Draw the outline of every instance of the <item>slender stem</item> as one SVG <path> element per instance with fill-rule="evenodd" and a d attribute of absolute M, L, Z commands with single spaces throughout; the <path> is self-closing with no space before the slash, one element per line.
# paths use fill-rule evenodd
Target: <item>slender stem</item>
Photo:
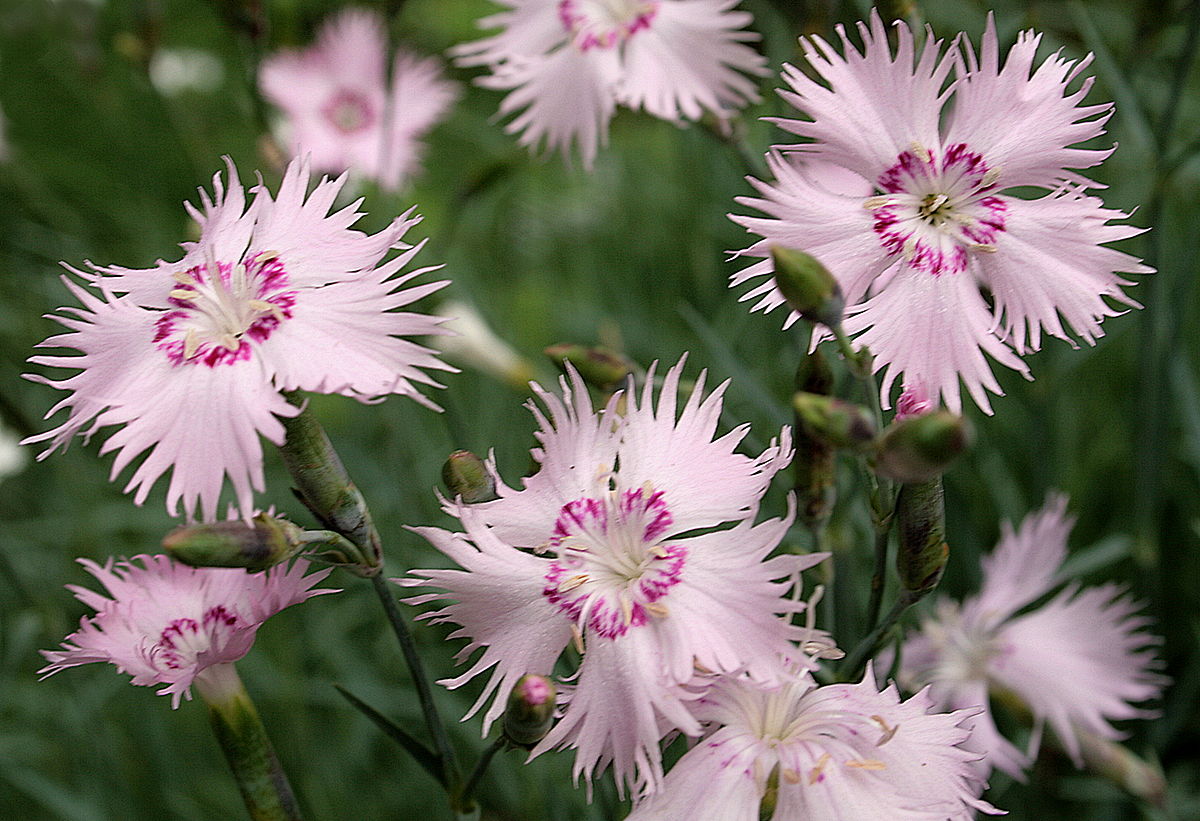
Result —
<path fill-rule="evenodd" d="M 455 784 L 459 784 L 460 776 L 455 755 L 444 726 L 440 719 L 423 662 L 417 650 L 415 643 L 387 581 L 379 575 L 372 575 L 370 579 L 372 586 L 383 606 L 387 618 L 397 638 L 401 651 L 410 670 L 428 730 L 434 741 L 436 752 L 442 767 L 444 784 L 450 785 L 452 797 Z"/>
<path fill-rule="evenodd" d="M 900 595 L 887 615 L 851 652 L 847 657 L 842 668 L 846 673 L 841 677 L 847 681 L 857 680 L 861 675 L 867 661 L 873 657 L 886 641 L 888 635 L 905 611 L 921 598 L 905 590 Z"/>
<path fill-rule="evenodd" d="M 197 689 L 208 706 L 211 725 L 237 783 L 252 821 L 300 821 L 302 817 L 297 802 L 272 746 L 257 710 L 241 682 L 232 663 L 207 668 L 195 681 Z"/>
<path fill-rule="evenodd" d="M 877 527 L 875 537 L 875 564 L 871 580 L 870 595 L 867 614 L 867 626 L 872 629 L 878 621 L 881 612 L 883 596 L 885 591 L 890 527 Z"/>
<path fill-rule="evenodd" d="M 496 753 L 505 747 L 507 742 L 502 732 L 493 743 L 484 750 L 458 794 L 458 806 L 469 810 L 473 802 L 472 796 L 479 782 L 482 778 Z"/>

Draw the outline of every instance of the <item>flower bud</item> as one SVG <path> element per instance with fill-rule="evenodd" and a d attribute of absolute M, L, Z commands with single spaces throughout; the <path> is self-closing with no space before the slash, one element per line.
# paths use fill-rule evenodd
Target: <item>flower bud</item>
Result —
<path fill-rule="evenodd" d="M 835 468 L 835 451 L 827 442 L 808 433 L 798 417 L 794 439 L 795 457 L 792 462 L 795 475 L 795 488 L 799 503 L 799 518 L 810 527 L 819 527 L 829 519 L 836 499 Z M 827 395 L 832 391 L 834 376 L 821 350 L 817 348 L 802 358 L 795 376 L 795 389 L 812 394 Z"/>
<path fill-rule="evenodd" d="M 590 347 L 569 343 L 561 343 L 546 348 L 544 352 L 554 363 L 565 371 L 564 361 L 570 363 L 586 383 L 604 392 L 611 392 L 623 386 L 629 375 L 634 372 L 634 365 L 625 357 L 607 348 L 598 346 Z"/>
<path fill-rule="evenodd" d="M 536 745 L 550 730 L 555 710 L 557 692 L 554 684 L 549 678 L 540 675 L 528 674 L 521 677 L 514 686 L 509 696 L 503 722 L 503 731 L 507 739 L 516 746 L 528 749 Z"/>
<path fill-rule="evenodd" d="M 776 286 L 792 308 L 806 319 L 831 327 L 837 326 L 842 320 L 844 300 L 838 283 L 825 267 L 814 257 L 802 251 L 772 245 L 770 250 L 773 263 Z"/>
<path fill-rule="evenodd" d="M 940 581 L 948 559 L 949 548 L 945 538 L 945 523 L 943 487 L 940 477 L 927 482 L 903 485 L 897 498 L 896 517 L 899 544 L 896 557 L 896 567 L 902 586 L 914 602 L 933 590 Z"/>
<path fill-rule="evenodd" d="M 971 445 L 971 428 L 965 419 L 945 411 L 940 411 L 906 418 L 893 423 L 883 432 L 877 447 L 875 471 L 879 474 L 903 483 L 916 483 L 925 482 L 941 475 Z"/>
<path fill-rule="evenodd" d="M 798 391 L 793 397 L 793 405 L 798 423 L 808 435 L 822 440 L 835 447 L 842 448 L 859 449 L 875 438 L 876 428 L 870 412 L 860 406 L 836 398 Z"/>
<path fill-rule="evenodd" d="M 303 546 L 300 537 L 303 531 L 292 523 L 260 512 L 249 523 L 237 520 L 179 527 L 167 534 L 162 543 L 169 555 L 187 565 L 199 567 L 240 567 L 252 571 L 260 571 L 286 560 L 300 551 Z"/>
<path fill-rule="evenodd" d="M 467 450 L 460 450 L 451 454 L 443 466 L 442 473 L 443 482 L 454 497 L 460 497 L 464 503 L 469 504 L 491 501 L 499 498 L 495 492 L 495 481 L 482 459 Z"/>

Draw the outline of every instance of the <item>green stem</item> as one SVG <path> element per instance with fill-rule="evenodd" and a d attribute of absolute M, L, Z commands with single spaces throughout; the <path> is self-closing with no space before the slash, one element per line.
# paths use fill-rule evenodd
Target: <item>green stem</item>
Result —
<path fill-rule="evenodd" d="M 507 742 L 502 732 L 497 738 L 481 755 L 472 771 L 459 792 L 457 805 L 465 811 L 470 811 L 473 807 L 473 801 L 472 797 L 477 786 L 497 752 L 504 748 Z"/>
<path fill-rule="evenodd" d="M 875 656 L 885 643 L 889 634 L 904 613 L 922 597 L 904 589 L 887 615 L 851 652 L 846 658 L 842 666 L 842 681 L 855 681 L 860 678 L 868 660 Z"/>
<path fill-rule="evenodd" d="M 195 681 L 197 689 L 208 706 L 211 725 L 240 790 L 252 821 L 298 821 L 302 818 L 295 797 L 274 751 L 255 706 L 242 684 L 232 663 L 207 668 Z"/>
<path fill-rule="evenodd" d="M 455 755 L 434 701 L 428 677 L 412 636 L 404 620 L 395 597 L 386 580 L 377 574 L 370 577 L 371 584 L 383 607 L 388 621 L 392 627 L 411 673 L 428 730 L 434 741 L 436 754 L 441 763 L 444 784 L 449 785 L 452 801 L 461 778 Z"/>
<path fill-rule="evenodd" d="M 879 620 L 886 584 L 887 562 L 890 527 L 881 527 L 877 526 L 875 536 L 875 563 L 871 583 L 866 625 L 873 628 Z"/>

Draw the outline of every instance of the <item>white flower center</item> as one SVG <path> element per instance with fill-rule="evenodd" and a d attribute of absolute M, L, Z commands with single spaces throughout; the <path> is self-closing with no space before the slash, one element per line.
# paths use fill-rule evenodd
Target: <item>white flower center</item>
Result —
<path fill-rule="evenodd" d="M 287 274 L 279 257 L 269 251 L 249 255 L 243 262 L 203 264 L 175 274 L 177 286 L 171 293 L 169 301 L 173 308 L 157 319 L 154 343 L 174 365 L 203 364 L 212 367 L 247 359 L 251 348 L 244 340 L 264 342 L 280 324 L 291 316 L 296 292 L 290 289 Z"/>
<path fill-rule="evenodd" d="M 603 499 L 585 497 L 563 505 L 548 547 L 558 553 L 546 574 L 543 594 L 582 631 L 587 628 L 609 639 L 624 635 L 630 627 L 644 626 L 650 616 L 666 617 L 668 610 L 660 601 L 679 580 L 686 560 L 686 547 L 662 543 L 673 520 L 660 492 L 652 492 L 649 488 L 622 492 L 614 491 Z"/>
<path fill-rule="evenodd" d="M 232 613 L 223 606 L 218 605 L 206 610 L 200 622 L 188 617 L 174 619 L 161 631 L 158 641 L 146 651 L 147 658 L 155 668 L 177 672 L 196 666 L 210 649 L 223 647 L 237 630 L 241 620 L 236 613 Z"/>
<path fill-rule="evenodd" d="M 559 17 L 564 27 L 578 48 L 585 51 L 594 48 L 611 49 L 620 45 L 637 32 L 649 27 L 658 10 L 658 0 L 562 0 L 559 4 Z"/>
<path fill-rule="evenodd" d="M 327 121 L 344 134 L 353 134 L 366 129 L 376 120 L 370 101 L 359 92 L 340 88 L 337 93 L 320 109 Z"/>
<path fill-rule="evenodd" d="M 917 145 L 899 155 L 895 164 L 882 174 L 875 184 L 881 193 L 866 200 L 863 205 L 874 214 L 874 229 L 882 246 L 891 254 L 902 255 L 910 267 L 933 274 L 958 273 L 966 269 L 970 252 L 995 252 L 995 238 L 1005 230 L 1007 207 L 1002 197 L 994 196 L 1000 169 L 989 168 L 981 155 L 971 152 L 965 144 L 955 144 L 945 150 L 940 158 L 933 151 Z"/>

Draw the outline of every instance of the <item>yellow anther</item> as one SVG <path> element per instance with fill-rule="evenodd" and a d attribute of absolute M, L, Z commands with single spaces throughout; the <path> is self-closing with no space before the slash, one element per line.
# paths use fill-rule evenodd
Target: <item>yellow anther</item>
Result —
<path fill-rule="evenodd" d="M 170 297 L 180 300 L 190 300 L 198 298 L 200 295 L 197 291 L 188 289 L 173 289 L 169 294 Z"/>
<path fill-rule="evenodd" d="M 816 764 L 810 772 L 808 782 L 811 785 L 818 782 L 824 769 L 832 757 L 828 753 L 824 753 L 818 760 Z"/>
<path fill-rule="evenodd" d="M 644 610 L 653 615 L 659 617 L 666 617 L 669 615 L 669 611 L 667 607 L 657 602 L 648 602 L 643 605 Z"/>
<path fill-rule="evenodd" d="M 877 748 L 881 746 L 893 739 L 899 729 L 899 725 L 894 726 L 890 726 L 882 716 L 878 715 L 873 715 L 869 717 L 878 724 L 885 733 L 876 743 Z"/>
<path fill-rule="evenodd" d="M 200 345 L 197 333 L 194 329 L 190 329 L 185 333 L 184 344 L 184 359 L 191 359 L 196 353 Z"/>
<path fill-rule="evenodd" d="M 785 781 L 790 784 L 798 784 L 801 779 L 800 773 L 793 769 L 788 768 L 781 771 L 781 775 L 784 780 Z"/>
<path fill-rule="evenodd" d="M 563 593 L 569 592 L 581 586 L 589 580 L 589 575 L 581 573 L 570 577 L 559 584 L 558 588 L 558 592 Z"/>
<path fill-rule="evenodd" d="M 844 762 L 844 766 L 848 768 L 868 770 L 874 771 L 885 770 L 886 766 L 883 762 L 876 760 L 865 759 L 867 760 L 849 760 Z"/>

